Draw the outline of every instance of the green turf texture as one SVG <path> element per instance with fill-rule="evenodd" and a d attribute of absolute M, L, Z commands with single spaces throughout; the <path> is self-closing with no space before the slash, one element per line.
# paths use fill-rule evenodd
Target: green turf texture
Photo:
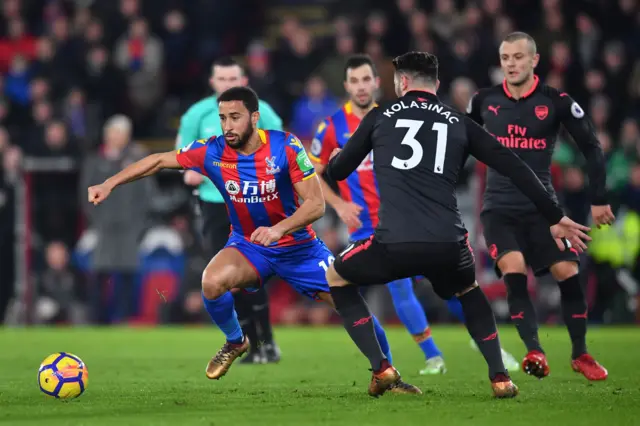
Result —
<path fill-rule="evenodd" d="M 388 394 L 379 399 L 370 398 L 366 392 L 370 376 L 367 364 L 342 328 L 280 328 L 275 331 L 284 358 L 279 365 L 235 365 L 221 381 L 208 381 L 204 374 L 205 365 L 222 343 L 222 335 L 214 327 L 137 329 L 122 328 L 0 329 L 0 424 L 53 426 L 58 425 L 230 425 L 459 425 L 603 425 L 612 426 L 640 424 L 640 375 L 637 368 L 640 355 L 640 328 L 602 328 L 589 330 L 588 341 L 592 353 L 608 368 L 611 377 L 605 382 L 591 383 L 571 370 L 569 365 L 570 345 L 565 328 L 544 328 L 539 334 L 550 361 L 551 375 L 542 381 L 518 372 L 511 375 L 522 391 L 515 400 L 496 400 L 492 398 L 485 365 L 481 355 L 471 349 L 466 331 L 458 326 L 436 326 L 433 334 L 447 361 L 448 373 L 441 376 L 418 376 L 418 369 L 423 366 L 422 354 L 403 328 L 387 327 L 395 364 L 406 380 L 421 387 L 425 394 L 418 396 Z M 70 402 L 55 400 L 40 393 L 36 380 L 38 366 L 48 354 L 65 350 L 81 357 L 88 367 L 90 379 L 87 391 L 79 398 Z M 503 325 L 500 336 L 504 347 L 519 357 L 525 352 L 513 328 Z"/>

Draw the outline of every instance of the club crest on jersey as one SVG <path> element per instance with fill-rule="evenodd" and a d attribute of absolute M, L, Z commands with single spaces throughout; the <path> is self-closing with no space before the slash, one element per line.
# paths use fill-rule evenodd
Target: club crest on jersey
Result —
<path fill-rule="evenodd" d="M 534 108 L 534 111 L 536 116 L 539 120 L 543 120 L 548 117 L 549 110 L 548 106 L 544 105 L 539 105 Z"/>
<path fill-rule="evenodd" d="M 240 186 L 238 182 L 232 180 L 228 180 L 230 181 L 225 182 L 225 188 L 229 194 L 233 195 L 237 195 L 240 191 Z"/>
<path fill-rule="evenodd" d="M 268 158 L 270 157 L 265 158 L 265 161 L 267 165 L 266 172 L 268 174 L 273 175 L 281 171 L 280 170 L 280 169 L 275 162 L 277 157 L 273 156 L 272 157 Z"/>

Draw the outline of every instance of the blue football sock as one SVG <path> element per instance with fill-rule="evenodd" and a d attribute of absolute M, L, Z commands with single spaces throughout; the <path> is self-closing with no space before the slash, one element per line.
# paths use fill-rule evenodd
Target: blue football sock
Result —
<path fill-rule="evenodd" d="M 416 341 L 422 350 L 427 359 L 433 357 L 442 355 L 432 338 L 427 319 L 423 308 L 415 295 L 413 288 L 413 283 L 410 278 L 406 278 L 389 283 L 387 287 L 390 291 L 396 312 L 399 318 Z"/>
<path fill-rule="evenodd" d="M 234 308 L 234 299 L 231 292 L 227 292 L 218 298 L 213 300 L 209 300 L 202 294 L 204 305 L 212 320 L 220 329 L 225 335 L 227 340 L 231 343 L 239 344 L 243 342 L 244 338 L 241 326 L 238 321 L 237 314 Z"/>
<path fill-rule="evenodd" d="M 414 336 L 414 338 L 422 350 L 424 354 L 426 359 L 428 359 L 439 356 L 443 356 L 441 352 L 433 340 L 430 328 L 427 328 L 424 333 L 420 336 Z"/>
<path fill-rule="evenodd" d="M 462 323 L 464 324 L 465 323 L 465 319 L 461 303 L 460 302 L 457 297 L 453 296 L 451 299 L 447 300 L 447 305 L 450 312 L 452 314 Z"/>
<path fill-rule="evenodd" d="M 386 334 L 380 323 L 375 315 L 372 315 L 376 336 L 379 343 L 381 349 L 390 364 L 393 364 L 392 357 L 389 344 L 387 338 Z"/>
<path fill-rule="evenodd" d="M 428 326 L 427 319 L 422 306 L 417 299 L 413 290 L 413 284 L 411 279 L 407 278 L 388 283 L 387 286 L 391 294 L 394 306 L 399 319 L 406 327 L 410 334 L 415 335 L 422 333 Z"/>

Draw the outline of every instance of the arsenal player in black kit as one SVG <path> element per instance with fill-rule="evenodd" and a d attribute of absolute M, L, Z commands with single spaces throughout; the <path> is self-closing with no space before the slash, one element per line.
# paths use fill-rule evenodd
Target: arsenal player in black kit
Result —
<path fill-rule="evenodd" d="M 474 259 L 466 237 L 467 233 L 457 207 L 456 188 L 459 173 L 469 154 L 512 179 L 513 183 L 533 202 L 547 223 L 545 230 L 551 240 L 558 237 L 558 247 L 564 249 L 563 237 L 567 238 L 580 250 L 587 247 L 580 238 L 589 239 L 581 230 L 589 230 L 565 217 L 555 201 L 529 167 L 512 152 L 504 147 L 472 120 L 441 103 L 435 93 L 439 84 L 437 58 L 429 53 L 411 52 L 394 59 L 393 63 L 396 69 L 394 78 L 398 100 L 377 106 L 366 115 L 342 151 L 333 157 L 325 169 L 324 176 L 329 182 L 345 180 L 372 151 L 381 204 L 379 223 L 372 237 L 353 243 L 339 255 L 326 274 L 336 307 L 350 336 L 370 362 L 373 373 L 369 391 L 372 396 L 380 396 L 400 379 L 400 375 L 384 356 L 376 339 L 370 312 L 356 285 L 371 285 L 419 275 L 427 276 L 439 296 L 447 300 L 456 294 L 462 305 L 468 330 L 487 362 L 494 395 L 498 397 L 515 397 L 518 392 L 502 362 L 500 346 L 494 318 L 489 303 L 475 280 Z"/>
<path fill-rule="evenodd" d="M 550 373 L 547 360 L 539 341 L 534 308 L 527 290 L 527 264 L 537 276 L 550 271 L 559 284 L 563 317 L 572 342 L 572 368 L 590 380 L 605 380 L 608 373 L 587 351 L 585 339 L 587 323 L 587 306 L 578 275 L 578 253 L 573 249 L 560 251 L 547 231 L 547 222 L 525 195 L 507 178 L 489 169 L 481 219 L 489 252 L 496 262 L 496 272 L 503 277 L 508 290 L 508 300 L 511 317 L 528 351 L 522 363 L 524 372 L 541 378 Z M 605 160 L 591 122 L 579 105 L 568 95 L 541 83 L 533 71 L 539 60 L 534 40 L 528 34 L 517 32 L 506 37 L 500 47 L 500 59 L 505 78 L 503 84 L 478 91 L 471 100 L 467 111 L 468 115 L 530 166 L 554 197 L 550 168 L 556 138 L 561 124 L 569 132 L 587 159 L 593 221 L 598 226 L 612 223 L 614 217 L 606 199 L 605 180 Z"/>

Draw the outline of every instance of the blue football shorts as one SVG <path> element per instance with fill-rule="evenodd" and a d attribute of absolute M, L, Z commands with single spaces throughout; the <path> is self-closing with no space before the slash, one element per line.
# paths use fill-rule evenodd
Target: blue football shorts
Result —
<path fill-rule="evenodd" d="M 272 276 L 276 275 L 293 287 L 297 292 L 314 300 L 318 300 L 318 293 L 330 291 L 325 275 L 327 269 L 335 259 L 332 253 L 320 239 L 315 239 L 292 246 L 284 247 L 266 247 L 251 243 L 242 237 L 232 234 L 224 248 L 233 248 L 239 251 L 249 262 L 255 270 L 259 278 L 260 285 L 267 282 Z M 244 289 L 250 291 L 253 289 Z"/>

